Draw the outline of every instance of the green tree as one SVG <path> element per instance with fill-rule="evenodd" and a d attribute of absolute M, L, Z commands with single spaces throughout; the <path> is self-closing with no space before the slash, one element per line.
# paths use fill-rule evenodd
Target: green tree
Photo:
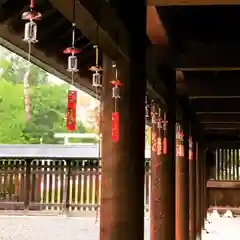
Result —
<path fill-rule="evenodd" d="M 43 143 L 59 143 L 62 141 L 54 138 L 54 133 L 59 132 L 67 133 L 65 122 L 65 113 L 66 109 L 68 84 L 51 84 L 48 80 L 48 73 L 33 64 L 30 65 L 30 72 L 28 80 L 30 85 L 29 89 L 30 107 L 30 120 L 26 122 L 25 110 L 24 108 L 23 77 L 29 66 L 26 60 L 7 50 L 0 46 L 0 129 L 0 143 L 12 144 L 13 143 L 40 143 L 42 138 Z M 86 129 L 84 125 L 80 121 L 75 132 L 80 133 L 91 132 L 91 129 Z"/>
<path fill-rule="evenodd" d="M 0 64 L 2 75 L 3 78 L 14 83 L 22 83 L 23 81 L 24 74 L 29 70 L 29 74 L 28 81 L 30 85 L 34 85 L 43 83 L 47 83 L 47 80 L 48 76 L 47 72 L 35 65 L 31 63 L 28 63 L 26 60 L 19 56 L 2 47 L 0 47 Z"/>
<path fill-rule="evenodd" d="M 0 81 L 0 143 L 25 143 L 24 139 L 21 138 L 22 134 L 22 129 L 24 128 L 25 124 L 24 104 L 23 97 L 23 88 L 22 84 L 18 84 L 14 85 L 12 83 L 8 82 L 2 78 Z"/>

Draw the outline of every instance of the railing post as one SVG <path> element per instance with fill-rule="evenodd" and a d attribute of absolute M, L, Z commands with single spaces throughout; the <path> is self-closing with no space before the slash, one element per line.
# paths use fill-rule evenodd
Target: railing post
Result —
<path fill-rule="evenodd" d="M 32 159 L 28 159 L 24 160 L 26 161 L 26 171 L 25 178 L 24 195 L 24 209 L 27 210 L 29 209 L 30 200 L 31 184 L 31 165 Z"/>
<path fill-rule="evenodd" d="M 64 204 L 63 210 L 65 213 L 66 214 L 67 214 L 69 210 L 69 206 L 70 190 L 70 184 L 71 168 L 71 164 L 70 160 L 66 160 L 66 169 L 67 169 L 65 181 L 64 194 L 64 200 L 63 198 L 64 203 L 63 206 Z"/>

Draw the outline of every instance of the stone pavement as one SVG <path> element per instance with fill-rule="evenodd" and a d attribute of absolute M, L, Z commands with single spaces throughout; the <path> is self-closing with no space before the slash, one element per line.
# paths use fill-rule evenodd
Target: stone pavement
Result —
<path fill-rule="evenodd" d="M 95 217 L 80 217 L 76 218 L 72 217 L 67 218 L 63 216 L 14 216 L 0 216 L 0 240 L 62 240 L 99 240 L 99 222 L 95 225 Z M 214 220 L 212 224 L 208 225 L 207 227 L 210 232 L 209 234 L 204 234 L 203 240 L 225 240 L 229 239 L 234 240 L 240 240 L 240 219 L 234 219 L 220 218 Z M 145 234 L 146 240 L 150 239 L 149 238 L 149 222 L 150 221 L 146 220 Z"/>

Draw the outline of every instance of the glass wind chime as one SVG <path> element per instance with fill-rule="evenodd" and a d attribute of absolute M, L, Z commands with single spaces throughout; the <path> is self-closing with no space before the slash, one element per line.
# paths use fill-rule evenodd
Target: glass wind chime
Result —
<path fill-rule="evenodd" d="M 157 128 L 156 130 L 157 119 L 156 106 L 154 102 L 152 102 L 151 107 L 151 122 L 152 126 L 151 137 L 151 148 L 152 152 L 156 152 L 157 150 L 157 135 L 156 137 L 157 133 L 156 135 Z"/>
<path fill-rule="evenodd" d="M 184 135 L 183 130 L 180 126 L 180 137 L 179 135 L 180 139 L 180 156 L 184 157 Z"/>
<path fill-rule="evenodd" d="M 163 127 L 163 154 L 167 154 L 167 126 L 168 122 L 167 119 L 167 115 L 165 111 L 164 114 L 164 115 L 162 123 Z"/>
<path fill-rule="evenodd" d="M 76 130 L 76 121 L 77 101 L 77 92 L 75 88 L 74 87 L 74 81 L 75 73 L 78 72 L 78 59 L 76 55 L 76 54 L 80 53 L 80 49 L 76 48 L 75 45 L 75 32 L 76 28 L 75 17 L 75 0 L 74 2 L 73 11 L 72 32 L 72 46 L 67 48 L 63 51 L 63 53 L 69 55 L 68 58 L 68 66 L 67 71 L 71 73 L 71 77 L 72 83 L 71 81 L 72 86 L 71 87 L 68 91 L 68 99 L 66 113 L 66 127 L 69 131 L 73 131 Z"/>
<path fill-rule="evenodd" d="M 121 98 L 120 95 L 120 86 L 122 85 L 120 81 L 118 79 L 118 71 L 116 63 L 114 63 L 113 66 L 114 69 L 115 67 L 115 80 L 111 81 L 112 86 L 113 84 L 112 91 L 112 97 L 114 101 L 114 108 L 112 114 L 112 138 L 113 142 L 118 142 L 119 140 L 119 113 L 117 104 L 119 99 Z"/>
<path fill-rule="evenodd" d="M 30 6 L 29 4 L 30 9 L 28 12 L 24 12 L 22 15 L 22 19 L 27 21 L 29 22 L 25 23 L 24 37 L 23 41 L 27 42 L 29 47 L 28 52 L 28 68 L 25 74 L 24 75 L 23 81 L 24 89 L 24 97 L 25 111 L 27 122 L 30 118 L 30 109 L 29 90 L 28 92 L 29 88 L 28 78 L 30 73 L 31 55 L 31 44 L 37 43 L 38 42 L 37 37 L 37 24 L 34 22 L 37 20 L 41 20 L 42 14 L 34 10 L 35 6 L 34 0 L 30 0 Z"/>
<path fill-rule="evenodd" d="M 180 155 L 180 124 L 177 123 L 176 126 L 176 156 L 179 157 Z"/>
<path fill-rule="evenodd" d="M 160 107 L 158 110 L 158 115 L 157 126 L 159 134 L 158 133 L 157 146 L 157 155 L 162 155 L 162 133 L 163 129 L 162 122 L 162 112 Z"/>
<path fill-rule="evenodd" d="M 193 160 L 193 141 L 191 135 L 189 138 L 189 160 Z"/>
<path fill-rule="evenodd" d="M 104 69 L 100 66 L 99 59 L 99 49 L 97 45 L 94 45 L 95 51 L 95 66 L 91 66 L 89 69 L 92 73 L 93 71 L 92 80 L 92 86 L 95 88 L 96 92 L 96 98 L 97 100 L 101 87 L 102 89 L 102 78 L 101 73 L 103 70 Z M 97 107 L 95 107 L 96 114 L 95 112 L 96 119 L 98 131 L 97 133 L 100 140 L 101 136 L 101 96 L 100 98 L 100 104 L 97 104 Z"/>

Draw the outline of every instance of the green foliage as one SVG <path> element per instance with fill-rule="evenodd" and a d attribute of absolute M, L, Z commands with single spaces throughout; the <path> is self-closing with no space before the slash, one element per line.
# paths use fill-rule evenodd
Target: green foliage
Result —
<path fill-rule="evenodd" d="M 0 68 L 1 68 L 0 83 L 0 144 L 31 143 L 55 143 L 59 143 L 61 140 L 54 138 L 54 133 L 59 132 L 67 132 L 65 125 L 65 113 L 67 101 L 67 97 L 68 84 L 51 84 L 48 80 L 48 74 L 43 70 L 32 64 L 30 66 L 29 82 L 30 112 L 31 117 L 29 121 L 26 121 L 24 106 L 23 83 L 23 76 L 29 67 L 26 61 L 20 57 L 15 55 L 4 49 L 0 48 Z M 85 128 L 81 122 L 80 122 L 76 131 L 78 133 L 90 132 Z"/>

